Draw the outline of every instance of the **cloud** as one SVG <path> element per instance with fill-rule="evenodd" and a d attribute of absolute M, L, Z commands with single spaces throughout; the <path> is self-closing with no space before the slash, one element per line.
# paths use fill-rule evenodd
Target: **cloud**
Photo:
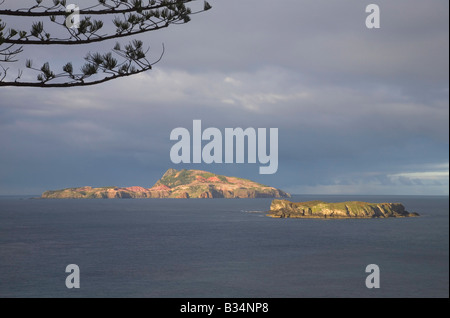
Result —
<path fill-rule="evenodd" d="M 380 193 L 381 190 L 392 195 L 399 195 L 412 194 L 423 195 L 448 194 L 449 188 L 449 174 L 448 169 L 445 171 L 433 171 L 387 174 L 382 172 L 356 173 L 354 172 L 336 176 L 334 180 L 330 180 L 326 182 L 296 186 L 288 188 L 292 193 L 317 194 L 369 194 Z"/>
<path fill-rule="evenodd" d="M 365 185 L 382 186 L 409 186 L 410 175 L 396 175 L 388 171 L 369 176 L 366 171 L 382 168 L 399 169 L 418 160 L 427 160 L 438 154 L 423 141 L 417 142 L 418 137 L 436 141 L 447 142 L 448 111 L 443 102 L 432 106 L 416 103 L 413 99 L 389 87 L 363 90 L 334 84 L 315 86 L 287 69 L 268 67 L 252 72 L 225 72 L 189 73 L 185 71 L 159 69 L 124 80 L 115 81 L 98 88 L 67 90 L 52 90 L 45 94 L 26 91 L 20 100 L 2 108 L 8 120 L 2 127 L 3 158 L 23 154 L 20 164 L 25 160 L 27 149 L 34 149 L 39 157 L 63 169 L 65 163 L 82 162 L 98 172 L 88 172 L 91 182 L 104 178 L 105 169 L 98 167 L 106 162 L 120 164 L 124 170 L 146 169 L 156 162 L 153 174 L 156 181 L 161 168 L 170 164 L 168 157 L 170 146 L 169 135 L 171 130 L 180 126 L 190 129 L 193 119 L 201 119 L 205 127 L 275 127 L 280 129 L 280 166 L 279 185 L 297 189 L 298 182 L 309 184 L 317 191 L 330 186 L 354 189 L 355 184 L 365 190 Z M 132 174 L 114 183 L 140 184 Z M 47 171 L 39 161 L 27 165 L 32 169 Z M 291 170 L 299 170 L 300 179 L 289 177 Z M 223 169 L 209 166 L 202 169 Z M 255 178 L 254 173 L 246 176 Z M 17 140 L 13 144 L 7 140 Z"/>
<path fill-rule="evenodd" d="M 423 167 L 424 171 L 419 171 L 405 172 L 397 173 L 388 175 L 389 178 L 395 182 L 410 186 L 418 185 L 421 186 L 440 186 L 445 189 L 446 187 L 448 190 L 449 180 L 449 166 L 448 162 L 443 164 L 437 164 L 432 168 L 437 168 L 441 170 L 431 170 L 425 169 L 428 167 Z"/>
<path fill-rule="evenodd" d="M 159 56 L 162 42 L 167 50 L 163 59 L 149 72 L 91 87 L 55 90 L 2 88 L 0 92 L 0 194 L 81 185 L 147 185 L 157 180 L 169 165 L 170 131 L 177 127 L 191 128 L 193 119 L 201 119 L 203 127 L 232 127 L 279 128 L 279 169 L 277 175 L 260 177 L 257 165 L 206 165 L 174 166 L 174 168 L 199 168 L 253 179 L 298 193 L 448 194 L 448 157 L 448 27 L 448 2 L 398 1 L 379 1 L 383 22 L 380 30 L 365 29 L 365 4 L 360 1 L 307 1 L 287 0 L 275 6 L 273 1 L 264 0 L 236 1 L 211 1 L 213 10 L 194 16 L 189 24 L 170 28 L 140 37 L 151 48 L 152 56 Z M 115 43 L 106 43 L 103 47 L 37 48 L 31 52 L 36 63 L 49 60 L 55 67 L 70 60 L 81 61 L 88 50 L 105 51 Z"/>

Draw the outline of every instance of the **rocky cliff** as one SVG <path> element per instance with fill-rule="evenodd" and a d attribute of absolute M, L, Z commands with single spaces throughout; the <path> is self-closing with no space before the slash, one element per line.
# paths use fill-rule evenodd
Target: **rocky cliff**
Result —
<path fill-rule="evenodd" d="M 51 199 L 52 198 L 275 198 L 290 197 L 289 194 L 281 190 L 254 182 L 250 180 L 213 174 L 209 172 L 198 170 L 180 170 L 170 169 L 150 188 L 146 188 L 137 186 L 129 187 L 102 187 L 98 188 L 88 187 L 70 188 L 52 191 L 47 191 L 42 194 L 41 198 Z"/>
<path fill-rule="evenodd" d="M 354 201 L 335 203 L 328 203 L 321 201 L 312 201 L 295 203 L 285 200 L 273 200 L 271 204 L 268 216 L 279 218 L 376 218 L 399 217 L 409 217 L 418 216 L 418 213 L 411 213 L 407 212 L 402 204 L 398 203 L 370 203 Z"/>

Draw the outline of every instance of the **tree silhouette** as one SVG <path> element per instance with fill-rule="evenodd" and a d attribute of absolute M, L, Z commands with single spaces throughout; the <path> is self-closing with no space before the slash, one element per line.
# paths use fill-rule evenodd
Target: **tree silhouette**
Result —
<path fill-rule="evenodd" d="M 31 17 L 34 21 L 28 30 L 23 30 L 16 28 L 6 28 L 8 23 L 0 19 L 0 86 L 51 87 L 67 87 L 93 85 L 119 78 L 136 74 L 150 70 L 154 64 L 160 61 L 164 53 L 164 44 L 158 58 L 152 62 L 147 58 L 148 51 L 141 40 L 133 39 L 126 45 L 116 42 L 109 52 L 103 53 L 95 52 L 86 54 L 84 63 L 77 72 L 71 62 L 67 62 L 58 73 L 52 70 L 48 61 L 41 66 L 35 67 L 32 60 L 26 59 L 25 68 L 38 73 L 35 81 L 22 81 L 23 70 L 19 69 L 17 76 L 8 74 L 10 68 L 6 66 L 19 62 L 19 56 L 26 48 L 34 46 L 59 45 L 63 46 L 90 44 L 126 37 L 128 38 L 148 32 L 166 28 L 174 24 L 184 24 L 190 21 L 192 15 L 212 9 L 210 4 L 204 0 L 202 8 L 194 12 L 186 5 L 193 0 L 95 0 L 95 4 L 81 9 L 72 4 L 67 5 L 67 0 L 35 0 L 35 4 L 27 8 L 17 9 L 0 9 L 0 16 L 11 17 L 15 19 L 25 19 Z M 0 0 L 0 7 L 4 4 L 5 0 Z M 50 28 L 43 21 L 49 22 Z"/>

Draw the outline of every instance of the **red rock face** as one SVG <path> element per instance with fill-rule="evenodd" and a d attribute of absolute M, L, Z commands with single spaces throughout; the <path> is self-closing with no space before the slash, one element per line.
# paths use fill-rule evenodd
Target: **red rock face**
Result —
<path fill-rule="evenodd" d="M 207 181 L 210 182 L 221 182 L 221 181 L 218 177 L 214 176 L 212 177 L 207 178 Z"/>
<path fill-rule="evenodd" d="M 171 188 L 165 185 L 157 185 L 159 186 L 155 186 L 149 189 L 151 191 L 170 191 Z"/>
<path fill-rule="evenodd" d="M 131 187 L 123 188 L 125 189 L 132 192 L 145 192 L 149 190 L 139 186 L 133 186 Z"/>
<path fill-rule="evenodd" d="M 195 177 L 197 181 L 201 182 L 205 182 L 207 180 L 203 177 L 198 175 Z"/>

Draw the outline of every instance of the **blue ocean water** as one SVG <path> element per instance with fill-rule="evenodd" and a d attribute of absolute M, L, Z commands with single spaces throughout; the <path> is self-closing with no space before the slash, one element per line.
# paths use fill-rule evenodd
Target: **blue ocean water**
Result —
<path fill-rule="evenodd" d="M 449 297 L 449 198 L 444 196 L 314 196 L 293 196 L 292 201 L 303 201 L 317 199 L 332 202 L 351 200 L 374 202 L 402 202 L 408 211 L 421 213 L 421 218 L 324 220 L 306 219 L 275 219 L 264 216 L 270 205 L 271 199 L 228 199 L 200 200 L 190 199 L 94 200 L 39 200 L 17 197 L 0 197 L 0 297 L 221 297 L 282 298 L 327 297 Z M 380 269 L 380 289 L 368 289 L 364 283 L 368 274 L 364 271 L 368 264 L 377 264 Z M 80 289 L 68 289 L 65 284 L 67 264 L 77 264 L 80 269 Z"/>

